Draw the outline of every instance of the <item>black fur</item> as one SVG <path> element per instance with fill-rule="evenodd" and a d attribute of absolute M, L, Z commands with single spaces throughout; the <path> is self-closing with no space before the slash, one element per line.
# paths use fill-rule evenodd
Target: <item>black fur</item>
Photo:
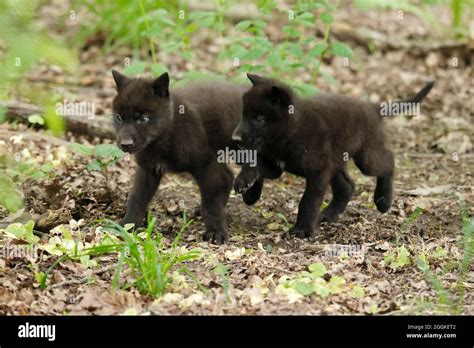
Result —
<path fill-rule="evenodd" d="M 306 178 L 306 188 L 299 205 L 297 220 L 289 233 L 301 237 L 311 237 L 317 227 L 317 222 L 334 222 L 345 209 L 354 191 L 354 183 L 346 171 L 347 159 L 352 158 L 364 175 L 377 177 L 374 201 L 379 211 L 384 212 L 388 211 L 392 203 L 393 193 L 392 184 L 394 172 L 394 160 L 393 153 L 385 147 L 379 104 L 362 101 L 338 94 L 320 94 L 314 97 L 302 98 L 296 97 L 289 87 L 277 81 L 260 76 L 247 74 L 254 86 L 243 97 L 243 112 L 241 120 L 233 135 L 233 139 L 240 141 L 240 146 L 257 150 L 259 154 L 257 167 L 244 166 L 234 183 L 235 190 L 250 196 L 243 199 L 248 204 L 254 204 L 260 196 L 264 178 L 278 178 L 284 170 Z M 334 196 L 328 207 L 320 214 L 319 211 L 326 189 L 330 185 Z M 418 102 L 426 96 L 434 83 L 429 83 L 414 97 L 403 102 Z M 261 165 L 263 157 L 265 170 Z"/>
<path fill-rule="evenodd" d="M 118 94 L 113 101 L 114 123 L 117 133 L 117 145 L 124 150 L 135 155 L 138 166 L 132 190 L 128 198 L 125 216 L 121 223 L 135 223 L 137 227 L 142 224 L 149 203 L 157 190 L 162 176 L 167 172 L 189 172 L 196 180 L 201 192 L 201 213 L 204 219 L 206 228 L 204 239 L 220 243 L 225 242 L 228 238 L 224 208 L 227 202 L 233 179 L 233 174 L 226 164 L 217 163 L 217 151 L 226 147 L 237 148 L 230 135 L 238 123 L 242 107 L 242 96 L 246 88 L 223 82 L 197 82 L 173 91 L 169 91 L 169 77 L 167 72 L 154 80 L 128 78 L 116 71 L 112 71 L 117 87 Z"/>

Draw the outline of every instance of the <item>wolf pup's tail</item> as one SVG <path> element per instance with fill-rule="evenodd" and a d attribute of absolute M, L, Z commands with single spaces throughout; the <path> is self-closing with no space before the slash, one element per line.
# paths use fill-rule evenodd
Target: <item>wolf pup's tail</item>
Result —
<path fill-rule="evenodd" d="M 426 97 L 426 96 L 430 91 L 434 85 L 435 81 L 431 81 L 425 85 L 416 95 L 410 98 L 405 99 L 398 102 L 413 103 L 417 103 L 419 102 Z"/>
<path fill-rule="evenodd" d="M 435 81 L 431 81 L 425 85 L 415 96 L 408 98 L 402 100 L 385 103 L 377 104 L 378 111 L 382 117 L 385 116 L 408 115 L 416 115 L 416 112 L 419 112 L 419 104 L 426 96 L 430 91 L 434 85 Z"/>

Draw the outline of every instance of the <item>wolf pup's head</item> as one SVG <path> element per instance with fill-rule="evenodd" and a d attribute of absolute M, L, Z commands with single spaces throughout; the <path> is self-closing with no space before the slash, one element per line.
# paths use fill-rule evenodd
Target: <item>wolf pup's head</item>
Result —
<path fill-rule="evenodd" d="M 293 101 L 294 97 L 290 88 L 274 80 L 252 74 L 246 74 L 254 86 L 243 95 L 243 109 L 240 121 L 232 136 L 233 140 L 238 142 L 240 147 L 251 149 L 262 150 L 266 145 L 270 146 L 275 143 L 278 143 L 285 135 L 287 130 L 288 118 L 292 115 Z"/>
<path fill-rule="evenodd" d="M 167 72 L 163 74 L 155 80 L 149 80 L 134 78 L 129 78 L 112 69 L 112 74 L 115 81 L 118 94 L 113 101 L 113 110 L 114 126 L 116 130 L 116 138 L 117 146 L 124 151 L 132 154 L 141 151 L 147 147 L 150 143 L 163 137 L 168 133 L 173 114 L 169 91 L 169 76 Z"/>

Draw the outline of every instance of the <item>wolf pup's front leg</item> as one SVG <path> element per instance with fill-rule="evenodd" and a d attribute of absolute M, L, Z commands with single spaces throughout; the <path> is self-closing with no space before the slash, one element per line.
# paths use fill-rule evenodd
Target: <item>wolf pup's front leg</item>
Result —
<path fill-rule="evenodd" d="M 296 224 L 290 229 L 289 234 L 301 238 L 309 238 L 313 237 L 316 229 L 320 213 L 320 207 L 322 203 L 326 189 L 329 183 L 330 174 L 325 171 L 322 171 L 316 174 L 305 174 L 306 180 L 306 187 L 299 205 Z"/>
<path fill-rule="evenodd" d="M 257 156 L 257 166 L 252 167 L 247 164 L 243 165 L 241 170 L 234 182 L 234 190 L 238 193 L 242 194 L 244 202 L 248 205 L 252 205 L 257 202 L 261 195 L 264 179 L 274 179 L 279 178 L 282 174 L 282 168 L 260 156 Z"/>
<path fill-rule="evenodd" d="M 127 201 L 125 217 L 119 222 L 123 225 L 127 223 L 134 223 L 136 228 L 141 226 L 146 215 L 147 208 L 149 203 L 153 197 L 159 185 L 163 172 L 160 170 L 154 170 L 138 166 L 135 176 L 133 187 Z"/>
<path fill-rule="evenodd" d="M 202 239 L 220 244 L 227 242 L 228 238 L 228 233 L 226 228 L 225 207 L 228 200 L 233 180 L 233 174 L 226 165 L 211 161 L 209 164 L 193 173 L 201 192 L 201 213 L 204 219 L 205 225 L 205 232 Z"/>

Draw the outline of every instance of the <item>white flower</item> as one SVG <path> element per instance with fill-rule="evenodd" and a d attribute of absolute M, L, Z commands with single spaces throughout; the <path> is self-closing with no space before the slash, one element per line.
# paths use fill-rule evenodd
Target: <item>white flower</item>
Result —
<path fill-rule="evenodd" d="M 16 135 L 11 137 L 10 136 L 10 141 L 14 144 L 20 144 L 22 143 L 23 135 Z"/>
<path fill-rule="evenodd" d="M 81 219 L 77 221 L 73 219 L 69 221 L 69 226 L 72 231 L 76 231 L 79 230 L 81 225 L 84 225 L 84 219 Z"/>

